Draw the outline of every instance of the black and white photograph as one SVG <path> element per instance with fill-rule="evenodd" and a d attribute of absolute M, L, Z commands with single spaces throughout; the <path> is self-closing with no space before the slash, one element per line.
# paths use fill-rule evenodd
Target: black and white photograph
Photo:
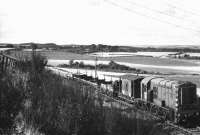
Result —
<path fill-rule="evenodd" d="M 195 0 L 0 0 L 0 135 L 200 135 L 200 0 Z"/>

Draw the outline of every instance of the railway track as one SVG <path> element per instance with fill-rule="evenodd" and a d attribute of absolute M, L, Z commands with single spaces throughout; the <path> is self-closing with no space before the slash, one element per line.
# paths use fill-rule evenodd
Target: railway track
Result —
<path fill-rule="evenodd" d="M 121 100 L 120 98 L 115 98 L 107 95 L 100 90 L 101 88 L 98 87 L 97 84 L 94 83 L 89 81 L 84 80 L 79 78 L 73 77 L 76 81 L 87 84 L 93 87 L 94 87 L 95 91 L 103 97 L 108 99 L 112 102 L 118 103 L 119 105 L 125 107 L 126 109 L 124 110 L 131 110 L 135 109 L 133 104 L 127 98 L 127 101 L 123 100 L 125 99 Z M 184 128 L 174 124 L 173 123 L 169 121 L 166 121 L 162 123 L 164 129 L 165 128 L 172 129 L 178 131 L 173 134 L 176 135 L 182 135 L 180 134 L 187 135 L 200 135 L 200 127 L 194 128 Z M 55 68 L 56 72 L 54 72 L 66 78 L 72 78 L 72 73 L 69 72 L 64 70 L 60 70 L 59 68 L 54 67 L 48 68 L 47 66 L 47 69 L 52 70 L 54 70 Z M 160 120 L 160 118 L 151 114 L 151 118 L 155 120 Z M 142 113 L 146 113 L 142 110 L 136 110 Z M 61 74 L 64 72 L 66 74 Z"/>

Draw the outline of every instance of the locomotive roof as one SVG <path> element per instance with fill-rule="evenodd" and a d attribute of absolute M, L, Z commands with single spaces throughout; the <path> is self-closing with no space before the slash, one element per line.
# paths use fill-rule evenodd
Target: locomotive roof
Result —
<path fill-rule="evenodd" d="M 153 78 L 152 80 L 151 78 L 151 83 L 158 85 L 160 85 L 160 83 L 166 81 L 164 78 Z"/>
<path fill-rule="evenodd" d="M 152 83 L 163 87 L 173 88 L 180 87 L 185 87 L 193 85 L 196 85 L 190 82 L 186 81 L 171 80 L 163 78 L 153 78 L 151 81 Z"/>
<path fill-rule="evenodd" d="M 121 79 L 133 80 L 142 79 L 145 77 L 133 75 L 127 74 L 122 76 L 121 75 Z"/>
<path fill-rule="evenodd" d="M 141 83 L 146 84 L 151 80 L 155 78 L 159 78 L 155 76 L 147 76 L 149 77 L 145 77 L 142 81 Z"/>
<path fill-rule="evenodd" d="M 142 84 L 146 84 L 151 81 L 153 83 L 157 85 L 159 85 L 165 87 L 171 88 L 174 87 L 172 88 L 179 87 L 185 87 L 194 86 L 196 85 L 190 82 L 186 81 L 173 80 L 164 78 L 163 77 L 149 76 L 150 77 L 145 77 L 141 82 Z"/>

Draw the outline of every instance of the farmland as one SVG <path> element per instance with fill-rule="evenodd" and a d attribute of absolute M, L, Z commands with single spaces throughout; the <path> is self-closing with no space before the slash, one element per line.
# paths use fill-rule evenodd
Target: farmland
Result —
<path fill-rule="evenodd" d="M 92 56 L 103 57 L 113 57 L 128 56 L 142 56 L 157 57 L 166 57 L 170 54 L 174 54 L 178 52 L 146 52 L 141 51 L 137 52 L 99 52 L 88 54 Z"/>
<path fill-rule="evenodd" d="M 108 61 L 113 60 L 119 62 L 124 62 L 137 64 L 141 64 L 163 66 L 199 66 L 198 61 L 181 60 L 177 59 L 160 58 L 156 57 L 138 56 L 126 56 L 122 57 L 98 57 L 98 60 L 104 61 Z M 79 60 L 95 60 L 95 56 L 93 56 L 86 54 L 79 54 L 62 51 L 40 51 L 39 53 L 42 55 L 46 56 L 48 59 L 61 60 L 72 60 L 70 59 Z M 21 53 L 21 51 L 17 51 L 19 52 L 16 52 L 12 55 L 20 55 Z M 27 52 L 23 52 L 23 54 L 30 54 L 30 51 L 25 51 Z"/>
<path fill-rule="evenodd" d="M 198 61 L 184 60 L 177 59 L 163 58 L 154 57 L 138 56 L 127 56 L 123 57 L 98 57 L 98 63 L 105 63 L 103 64 L 109 63 L 110 60 L 124 64 L 130 65 L 130 66 L 149 71 L 164 73 L 169 74 L 172 76 L 169 76 L 170 78 L 191 81 L 198 85 L 199 88 L 200 86 L 200 77 L 198 74 L 200 73 L 200 69 Z M 62 51 L 41 51 L 37 53 L 39 53 L 42 55 L 46 56 L 49 60 L 50 65 L 54 65 L 55 66 L 61 64 L 66 64 L 71 60 L 83 61 L 87 64 L 89 63 L 93 65 L 94 65 L 95 61 L 95 57 L 87 54 L 79 54 Z M 13 55 L 21 55 L 22 52 L 19 51 L 12 54 Z M 25 55 L 30 53 L 31 52 L 27 51 L 22 53 Z M 194 75 L 194 73 L 196 74 L 198 75 Z M 170 74 L 175 74 L 173 75 Z"/>

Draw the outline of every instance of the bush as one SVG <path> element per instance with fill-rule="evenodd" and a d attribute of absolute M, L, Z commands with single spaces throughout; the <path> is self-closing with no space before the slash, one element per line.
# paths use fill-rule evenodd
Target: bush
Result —
<path fill-rule="evenodd" d="M 47 61 L 46 57 L 42 56 L 39 54 L 36 55 L 32 57 L 31 57 L 23 56 L 25 57 L 20 57 L 20 59 L 17 63 L 17 68 L 23 72 L 29 72 L 31 71 L 32 73 L 35 72 L 39 73 L 43 71 L 44 70 L 46 65 L 47 65 Z"/>

